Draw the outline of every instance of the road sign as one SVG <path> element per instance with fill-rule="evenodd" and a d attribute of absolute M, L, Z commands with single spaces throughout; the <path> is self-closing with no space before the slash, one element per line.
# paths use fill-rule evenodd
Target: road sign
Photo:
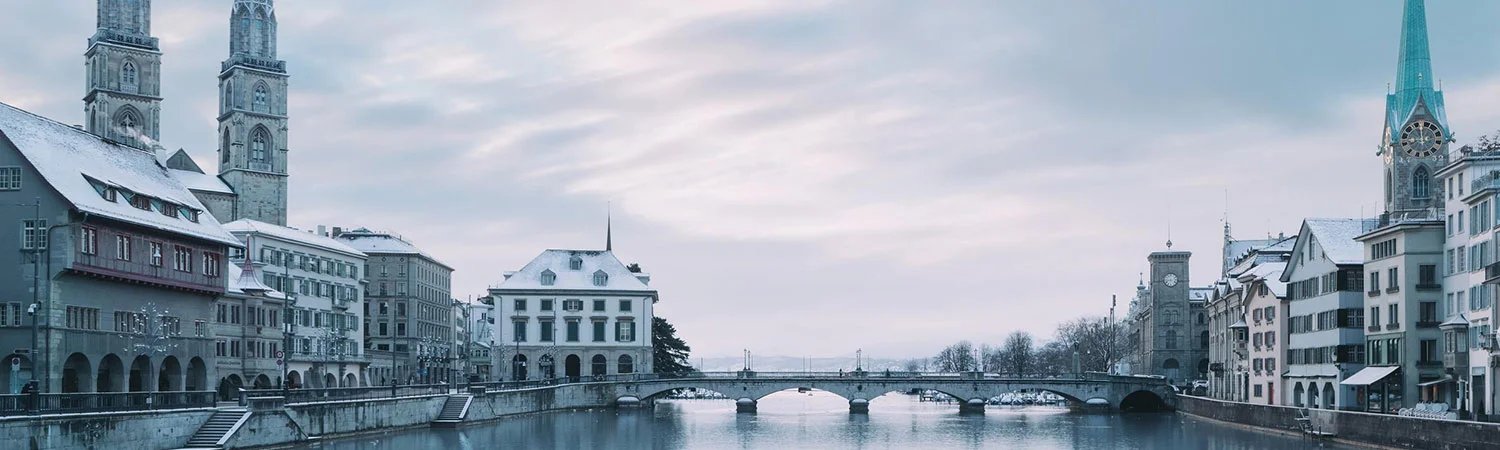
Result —
<path fill-rule="evenodd" d="M 283 361 L 281 359 L 277 359 L 276 361 L 276 365 L 280 366 L 283 365 Z"/>
<path fill-rule="evenodd" d="M 277 351 L 276 351 L 274 356 L 279 359 L 280 357 L 281 359 L 284 355 L 283 351 L 279 350 Z"/>

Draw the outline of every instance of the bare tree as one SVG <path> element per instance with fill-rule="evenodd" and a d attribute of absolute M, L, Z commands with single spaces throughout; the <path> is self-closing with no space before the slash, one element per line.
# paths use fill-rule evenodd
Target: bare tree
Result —
<path fill-rule="evenodd" d="M 938 371 L 945 372 L 961 372 L 975 370 L 976 364 L 973 345 L 968 341 L 961 341 L 943 349 L 934 358 L 934 363 Z"/>
<path fill-rule="evenodd" d="M 1108 370 L 1111 360 L 1119 357 L 1118 326 L 1112 326 L 1105 317 L 1090 316 L 1069 321 L 1059 325 L 1056 334 L 1056 341 L 1061 344 L 1075 362 L 1070 364 L 1071 372 L 1081 371 L 1086 372 L 1095 371 L 1100 372 Z"/>
<path fill-rule="evenodd" d="M 1029 333 L 1019 331 L 1009 334 L 999 352 L 1001 363 L 999 370 L 1006 373 L 1024 375 L 1030 372 L 1035 359 L 1034 340 Z"/>

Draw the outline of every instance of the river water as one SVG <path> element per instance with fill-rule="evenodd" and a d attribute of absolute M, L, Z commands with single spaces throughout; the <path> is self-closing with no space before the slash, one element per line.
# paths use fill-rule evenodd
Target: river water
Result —
<path fill-rule="evenodd" d="M 522 416 L 455 429 L 417 429 L 314 444 L 303 448 L 402 450 L 431 449 L 455 450 L 506 449 L 917 449 L 1033 448 L 1040 449 L 1275 449 L 1351 448 L 1223 425 L 1173 413 L 1103 414 L 1070 413 L 1060 408 L 991 406 L 984 415 L 960 415 L 956 404 L 919 401 L 915 396 L 890 394 L 871 401 L 869 414 L 849 414 L 845 400 L 819 391 L 804 393 L 789 391 L 762 398 L 756 414 L 737 414 L 732 400 L 663 400 L 654 409 L 569 411 Z"/>

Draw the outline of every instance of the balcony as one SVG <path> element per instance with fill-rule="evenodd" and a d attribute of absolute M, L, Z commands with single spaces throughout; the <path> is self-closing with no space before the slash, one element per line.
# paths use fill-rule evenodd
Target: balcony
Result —
<path fill-rule="evenodd" d="M 92 45 L 102 42 L 106 42 L 125 45 L 142 48 L 150 50 L 157 50 L 159 47 L 157 38 L 147 36 L 126 34 L 107 29 L 98 29 L 94 35 L 89 40 L 89 44 Z"/>
<path fill-rule="evenodd" d="M 1392 285 L 1385 290 L 1386 293 L 1393 293 L 1391 294 L 1397 293 L 1401 290 L 1400 289 L 1399 285 Z"/>
<path fill-rule="evenodd" d="M 1376 297 L 1381 295 L 1381 291 L 1378 289 L 1374 289 L 1372 290 L 1368 290 L 1367 293 L 1367 297 Z"/>
<path fill-rule="evenodd" d="M 1432 319 L 1423 319 L 1416 322 L 1415 326 L 1419 328 L 1435 328 L 1439 326 L 1440 322 L 1436 320 Z"/>
<path fill-rule="evenodd" d="M 363 354 L 345 354 L 341 355 L 337 354 L 312 352 L 299 352 L 293 352 L 290 359 L 296 362 L 329 362 L 352 363 L 369 362 L 368 356 Z"/>
<path fill-rule="evenodd" d="M 1492 171 L 1490 173 L 1477 177 L 1471 181 L 1471 188 L 1470 195 L 1477 194 L 1486 189 L 1491 189 L 1500 188 L 1500 172 Z"/>
<path fill-rule="evenodd" d="M 240 65 L 280 73 L 286 73 L 286 63 L 285 61 L 260 58 L 240 53 L 232 56 L 228 60 L 221 62 L 221 72 L 227 70 L 236 65 Z"/>
<path fill-rule="evenodd" d="M 1436 283 L 1429 280 L 1425 282 L 1420 282 L 1415 285 L 1415 289 L 1419 291 L 1441 291 L 1441 284 Z"/>

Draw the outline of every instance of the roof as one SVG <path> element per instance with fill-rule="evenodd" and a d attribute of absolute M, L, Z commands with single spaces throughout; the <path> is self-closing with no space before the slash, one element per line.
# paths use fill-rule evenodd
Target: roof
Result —
<path fill-rule="evenodd" d="M 650 287 L 639 278 L 647 275 L 629 271 L 611 251 L 599 250 L 584 250 L 550 249 L 543 252 L 519 270 L 510 275 L 494 289 L 501 290 L 577 290 L 600 291 L 653 291 Z M 594 281 L 594 274 L 601 271 L 608 275 L 608 281 L 605 286 L 595 286 Z M 548 285 L 541 284 L 542 274 L 548 271 L 555 275 L 555 283 Z M 582 262 L 579 270 L 570 269 L 570 263 L 576 257 Z"/>
<path fill-rule="evenodd" d="M 354 230 L 344 231 L 334 238 L 354 249 L 369 255 L 415 255 L 420 256 L 451 270 L 452 268 L 419 248 L 399 235 L 383 232 L 377 232 L 364 228 L 359 228 Z"/>
<path fill-rule="evenodd" d="M 257 233 L 292 242 L 361 258 L 367 258 L 366 254 L 338 240 L 311 232 L 283 226 L 247 219 L 242 219 L 224 224 L 225 229 L 233 233 Z"/>
<path fill-rule="evenodd" d="M 1320 218 L 1309 218 L 1304 220 L 1304 226 L 1323 250 L 1327 258 L 1336 264 L 1362 264 L 1364 260 L 1364 246 L 1355 238 L 1377 227 L 1378 221 L 1374 219 Z M 1297 247 L 1303 247 L 1305 243 L 1297 242 Z"/>
<path fill-rule="evenodd" d="M 45 181 L 79 211 L 140 226 L 237 247 L 241 243 L 227 232 L 185 186 L 157 161 L 155 154 L 112 142 L 73 127 L 38 116 L 0 102 L 0 134 L 10 141 L 40 174 Z M 103 198 L 86 177 L 133 192 L 171 202 L 200 212 L 198 222 L 176 217 L 169 217 L 157 212 L 135 208 L 125 201 L 110 201 Z"/>
<path fill-rule="evenodd" d="M 191 190 L 227 194 L 234 194 L 233 190 L 217 176 L 188 170 L 168 169 L 172 176 L 177 179 L 186 187 Z"/>
<path fill-rule="evenodd" d="M 1240 280 L 1246 283 L 1260 282 L 1264 283 L 1275 297 L 1282 298 L 1286 297 L 1287 293 L 1287 283 L 1281 280 L 1281 274 L 1287 264 L 1286 262 L 1268 262 L 1259 265 L 1240 276 Z"/>
<path fill-rule="evenodd" d="M 244 294 L 248 291 L 262 293 L 267 297 L 282 299 L 286 298 L 284 294 L 266 285 L 261 281 L 260 277 L 253 268 L 246 268 L 233 262 L 228 262 L 228 269 L 230 273 L 239 273 L 235 282 L 229 283 L 227 291 L 232 294 Z"/>
<path fill-rule="evenodd" d="M 1188 297 L 1190 301 L 1201 301 L 1209 299 L 1212 295 L 1214 289 L 1211 285 L 1207 287 L 1194 287 L 1189 289 Z"/>
<path fill-rule="evenodd" d="M 1425 0 L 1406 0 L 1403 10 L 1403 14 L 1396 83 L 1387 101 L 1388 124 L 1394 130 L 1404 125 L 1416 110 L 1418 105 L 1424 105 L 1446 132 L 1447 124 L 1442 93 L 1435 90 L 1430 56 L 1425 8 Z M 1400 137 L 1393 130 L 1391 138 L 1393 142 Z"/>

